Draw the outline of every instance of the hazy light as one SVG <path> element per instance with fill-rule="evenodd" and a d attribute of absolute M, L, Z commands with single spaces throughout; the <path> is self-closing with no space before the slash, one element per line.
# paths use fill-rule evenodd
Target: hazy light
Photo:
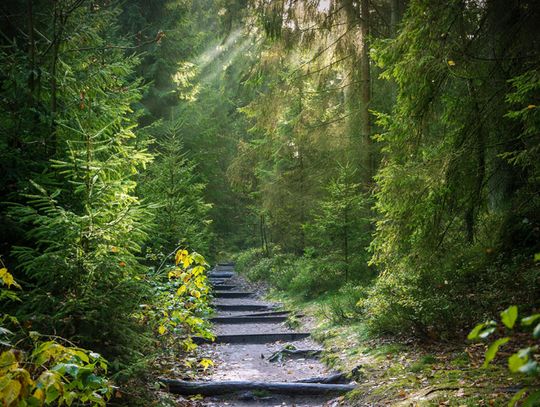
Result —
<path fill-rule="evenodd" d="M 332 0 L 320 0 L 318 4 L 317 8 L 320 12 L 324 12 L 325 13 L 329 11 L 330 5 L 330 1 Z"/>
<path fill-rule="evenodd" d="M 245 51 L 249 46 L 251 42 L 250 38 L 248 37 L 241 41 L 234 44 L 234 45 L 230 51 L 226 56 L 224 61 L 218 64 L 218 66 L 212 68 L 207 74 L 200 78 L 200 82 L 209 82 L 216 78 L 219 73 L 227 69 L 239 55 Z"/>
<path fill-rule="evenodd" d="M 213 44 L 206 49 L 200 56 L 195 59 L 194 64 L 197 65 L 200 70 L 204 69 L 208 65 L 218 57 L 240 37 L 241 31 L 240 29 L 235 31 L 228 37 L 227 41 L 223 44 Z"/>

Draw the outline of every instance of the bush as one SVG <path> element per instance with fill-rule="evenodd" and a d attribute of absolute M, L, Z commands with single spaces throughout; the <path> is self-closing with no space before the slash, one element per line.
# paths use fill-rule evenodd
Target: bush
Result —
<path fill-rule="evenodd" d="M 359 302 L 371 331 L 381 334 L 413 333 L 419 336 L 432 336 L 445 337 L 462 335 L 464 329 L 479 319 L 486 317 L 495 309 L 520 301 L 529 309 L 535 306 L 535 292 L 537 286 L 538 266 L 533 264 L 530 257 L 499 252 L 494 249 L 483 251 L 477 247 L 471 247 L 466 250 L 462 248 L 460 258 L 440 259 L 439 263 L 426 266 L 421 264 L 425 259 L 414 261 L 404 260 L 391 272 L 383 272 L 370 290 L 368 298 Z"/>
<path fill-rule="evenodd" d="M 272 257 L 265 257 L 261 249 L 251 249 L 241 253 L 237 256 L 236 265 L 238 271 L 244 274 L 253 281 L 265 281 L 275 288 L 306 299 L 313 299 L 325 292 L 338 290 L 343 283 L 342 270 L 339 265 L 331 263 L 322 258 L 315 258 L 304 256 L 300 257 L 290 254 L 279 253 L 279 248 L 274 248 Z"/>
<path fill-rule="evenodd" d="M 366 287 L 359 285 L 347 284 L 340 288 L 334 295 L 330 297 L 328 305 L 323 308 L 323 312 L 327 319 L 334 323 L 339 324 L 348 322 L 352 320 L 359 320 L 362 316 L 361 308 L 358 305 L 359 299 L 366 296 Z"/>

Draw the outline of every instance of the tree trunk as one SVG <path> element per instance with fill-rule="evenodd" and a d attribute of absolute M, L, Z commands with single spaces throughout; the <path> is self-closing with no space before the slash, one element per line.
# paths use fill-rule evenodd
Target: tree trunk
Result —
<path fill-rule="evenodd" d="M 393 37 L 396 37 L 398 29 L 397 26 L 400 20 L 401 16 L 401 9 L 400 0 L 391 0 L 390 3 L 391 12 L 390 19 L 391 33 Z"/>
<path fill-rule="evenodd" d="M 361 20 L 361 38 L 362 42 L 360 63 L 361 63 L 361 114 L 360 112 L 362 139 L 363 145 L 362 158 L 365 183 L 371 185 L 373 173 L 372 143 L 371 138 L 371 120 L 369 111 L 371 99 L 371 82 L 370 67 L 369 44 L 369 26 L 370 22 L 369 13 L 369 0 L 361 0 L 360 4 Z"/>

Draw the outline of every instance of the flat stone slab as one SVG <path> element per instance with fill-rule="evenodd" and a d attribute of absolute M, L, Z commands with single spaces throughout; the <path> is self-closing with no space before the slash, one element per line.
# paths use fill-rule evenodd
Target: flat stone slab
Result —
<path fill-rule="evenodd" d="M 285 315 L 269 316 L 253 316 L 249 315 L 241 316 L 220 316 L 209 319 L 213 324 L 242 324 L 261 323 L 265 324 L 272 323 L 278 323 L 286 321 L 289 315 Z"/>
<path fill-rule="evenodd" d="M 214 308 L 219 311 L 272 311 L 276 309 L 272 306 L 264 304 L 213 304 Z"/>

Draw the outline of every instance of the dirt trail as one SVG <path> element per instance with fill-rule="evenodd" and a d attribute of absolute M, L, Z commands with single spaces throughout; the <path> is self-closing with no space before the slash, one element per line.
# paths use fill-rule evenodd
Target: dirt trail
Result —
<path fill-rule="evenodd" d="M 311 355 L 291 358 L 285 357 L 277 361 L 269 361 L 270 357 L 285 346 L 292 345 L 296 349 L 321 349 L 310 337 L 293 341 L 274 341 L 276 334 L 287 334 L 295 332 L 284 322 L 275 322 L 275 318 L 269 321 L 259 318 L 260 322 L 240 321 L 236 318 L 233 323 L 228 323 L 220 317 L 256 315 L 262 313 L 278 310 L 280 304 L 273 304 L 261 299 L 261 293 L 254 292 L 250 297 L 234 298 L 216 298 L 213 302 L 219 310 L 219 305 L 254 305 L 261 306 L 261 310 L 245 311 L 218 310 L 216 314 L 219 322 L 215 326 L 215 332 L 218 337 L 232 338 L 227 335 L 237 335 L 234 340 L 246 343 L 222 343 L 201 345 L 201 352 L 216 362 L 211 374 L 202 380 L 212 382 L 246 381 L 255 382 L 292 382 L 312 378 L 327 377 L 336 373 L 330 371 L 316 358 Z M 314 396 L 286 395 L 265 391 L 241 391 L 234 394 L 207 397 L 202 401 L 205 406 L 285 406 L 312 407 L 330 405 L 338 405 L 337 403 L 325 404 L 330 400 L 340 395 L 339 394 Z M 238 292 L 248 292 L 253 290 L 246 281 L 235 273 L 228 277 L 223 276 L 234 270 L 233 265 L 219 265 L 209 275 L 214 285 L 214 294 L 219 297 L 219 291 Z M 257 340 L 265 343 L 251 343 L 250 334 L 274 334 L 268 339 Z M 226 290 L 219 290 L 222 284 Z"/>

